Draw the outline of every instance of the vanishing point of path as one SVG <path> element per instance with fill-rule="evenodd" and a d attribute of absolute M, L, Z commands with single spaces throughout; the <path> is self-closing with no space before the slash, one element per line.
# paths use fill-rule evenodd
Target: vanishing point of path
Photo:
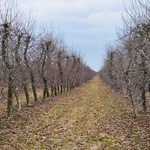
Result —
<path fill-rule="evenodd" d="M 17 113 L 12 120 L 5 119 L 1 121 L 0 128 L 0 149 L 5 150 L 9 149 L 18 150 L 131 150 L 148 150 L 150 145 L 149 141 L 150 139 L 148 135 L 149 130 L 148 128 L 149 122 L 143 127 L 141 123 L 136 120 L 132 118 L 132 112 L 127 107 L 126 101 L 120 96 L 112 90 L 96 77 L 81 86 L 77 88 L 73 91 L 58 96 L 50 99 L 37 106 L 33 108 L 26 108 L 20 112 Z M 147 114 L 147 120 L 149 117 Z"/>

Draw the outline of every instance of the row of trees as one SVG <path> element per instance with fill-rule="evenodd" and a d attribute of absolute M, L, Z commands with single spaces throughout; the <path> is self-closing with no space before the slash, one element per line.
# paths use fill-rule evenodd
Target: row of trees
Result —
<path fill-rule="evenodd" d="M 150 0 L 132 0 L 130 9 L 126 10 L 127 14 L 123 18 L 123 29 L 119 30 L 117 34 L 119 40 L 112 45 L 107 46 L 108 50 L 104 65 L 100 72 L 100 77 L 116 91 L 126 95 L 126 96 L 131 102 L 135 111 L 138 107 L 139 109 L 145 112 L 148 110 L 148 102 L 147 95 L 150 91 Z"/>
<path fill-rule="evenodd" d="M 30 97 L 30 89 L 32 89 L 33 94 L 35 103 L 38 103 L 37 89 L 43 89 L 43 99 L 46 99 L 50 97 L 69 90 L 73 89 L 83 83 L 92 78 L 96 73 L 88 67 L 83 61 L 82 56 L 66 46 L 63 40 L 59 34 L 56 35 L 54 31 L 43 27 L 42 31 L 37 30 L 37 24 L 35 20 L 31 15 L 26 17 L 17 7 L 11 0 L 1 0 L 0 3 L 0 67 L 0 96 L 1 100 L 5 99 L 6 94 L 7 92 L 7 111 L 8 117 L 12 117 L 13 105 L 13 96 L 17 101 L 18 109 L 21 109 L 20 98 L 19 94 L 24 92 L 26 98 L 27 106 L 31 106 Z"/>

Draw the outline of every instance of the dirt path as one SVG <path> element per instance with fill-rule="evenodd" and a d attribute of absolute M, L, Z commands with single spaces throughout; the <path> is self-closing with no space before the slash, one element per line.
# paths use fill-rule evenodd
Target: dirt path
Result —
<path fill-rule="evenodd" d="M 1 120 L 0 125 L 0 149 L 5 150 L 5 149 L 36 150 L 104 150 L 128 150 L 132 149 L 139 150 L 149 150 L 150 146 L 149 139 L 150 141 L 149 132 L 149 116 L 150 115 L 146 114 L 147 120 L 145 126 L 141 125 L 137 120 L 132 119 L 132 113 L 126 109 L 126 105 L 125 102 L 119 95 L 115 93 L 101 81 L 96 76 L 94 79 L 83 85 L 73 91 L 66 94 L 60 95 L 49 100 L 40 105 L 33 108 L 28 108 L 16 114 L 12 120 L 5 119 Z"/>

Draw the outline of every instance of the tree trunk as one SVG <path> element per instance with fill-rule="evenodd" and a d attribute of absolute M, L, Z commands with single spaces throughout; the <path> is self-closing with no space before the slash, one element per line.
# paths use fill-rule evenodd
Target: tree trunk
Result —
<path fill-rule="evenodd" d="M 147 112 L 147 107 L 146 98 L 146 94 L 145 96 L 146 93 L 144 89 L 142 92 L 142 103 L 143 111 L 146 112 Z"/>
<path fill-rule="evenodd" d="M 57 89 L 55 85 L 54 87 L 54 93 L 56 97 L 57 95 Z"/>
<path fill-rule="evenodd" d="M 34 97 L 35 102 L 37 105 L 38 101 L 36 89 L 35 82 L 33 75 L 33 74 L 34 73 L 30 72 L 31 81 L 32 89 Z"/>
<path fill-rule="evenodd" d="M 63 86 L 61 85 L 60 93 L 62 94 L 63 92 Z"/>
<path fill-rule="evenodd" d="M 57 90 L 59 94 L 60 92 L 59 83 L 58 85 L 57 83 Z"/>
<path fill-rule="evenodd" d="M 9 30 L 9 26 L 6 22 L 3 26 L 3 30 L 1 34 L 2 34 L 2 41 L 1 45 L 2 53 L 2 59 L 4 63 L 6 68 L 7 68 L 8 72 L 8 88 L 7 95 L 8 93 L 7 98 L 7 115 L 8 117 L 12 117 L 12 112 L 13 108 L 12 104 L 13 96 L 13 82 L 12 73 L 13 65 L 11 65 L 9 55 L 7 54 L 11 51 L 8 51 L 8 42 Z"/>
<path fill-rule="evenodd" d="M 29 45 L 31 38 L 29 35 L 26 39 L 26 46 L 24 50 L 24 60 L 27 68 L 28 68 L 30 74 L 32 89 L 34 97 L 35 103 L 38 103 L 37 95 L 36 90 L 35 82 L 34 78 L 33 73 L 30 66 L 29 67 L 29 63 L 27 57 L 27 53 L 29 46 Z"/>
<path fill-rule="evenodd" d="M 43 93 L 43 100 L 46 99 L 47 91 L 47 82 L 45 78 L 43 76 L 43 82 L 44 86 Z"/>
<path fill-rule="evenodd" d="M 13 89 L 12 91 L 13 87 L 12 89 L 13 84 L 12 73 L 9 73 L 8 77 L 9 75 L 8 80 L 8 91 L 7 104 L 7 113 L 8 117 L 12 117 L 12 112 L 13 108 L 12 104 L 13 96 Z"/>
<path fill-rule="evenodd" d="M 21 109 L 21 105 L 19 97 L 15 87 L 13 87 L 13 92 L 16 98 L 18 110 L 19 112 Z"/>
<path fill-rule="evenodd" d="M 53 98 L 54 94 L 54 89 L 51 85 L 51 95 Z"/>
<path fill-rule="evenodd" d="M 69 88 L 68 84 L 67 87 L 67 91 L 68 93 Z"/>
<path fill-rule="evenodd" d="M 49 94 L 48 88 L 46 87 L 44 87 L 43 94 L 43 100 L 49 97 L 50 97 Z"/>
<path fill-rule="evenodd" d="M 131 101 L 131 103 L 132 105 L 134 118 L 137 118 L 137 111 L 135 107 L 135 106 L 132 95 L 130 89 L 129 91 L 128 95 L 129 93 L 129 98 Z"/>
<path fill-rule="evenodd" d="M 27 106 L 31 106 L 29 95 L 27 85 L 24 84 L 23 86 L 26 98 L 27 104 Z"/>
<path fill-rule="evenodd" d="M 63 87 L 63 91 L 65 94 L 66 90 L 65 92 L 66 89 L 66 86 Z"/>
<path fill-rule="evenodd" d="M 47 97 L 50 97 L 49 91 L 47 87 Z"/>

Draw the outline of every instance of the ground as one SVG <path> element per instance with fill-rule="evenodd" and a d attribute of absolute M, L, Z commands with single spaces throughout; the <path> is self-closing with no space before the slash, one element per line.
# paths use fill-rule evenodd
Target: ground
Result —
<path fill-rule="evenodd" d="M 27 107 L 18 112 L 15 112 L 13 118 L 9 119 L 3 116 L 3 112 L 0 122 L 0 149 L 5 150 L 66 150 L 150 150 L 150 113 L 140 113 L 136 119 L 133 116 L 132 109 L 126 99 L 125 99 L 115 92 L 97 77 L 80 86 L 73 91 L 51 98 L 34 107 Z"/>

